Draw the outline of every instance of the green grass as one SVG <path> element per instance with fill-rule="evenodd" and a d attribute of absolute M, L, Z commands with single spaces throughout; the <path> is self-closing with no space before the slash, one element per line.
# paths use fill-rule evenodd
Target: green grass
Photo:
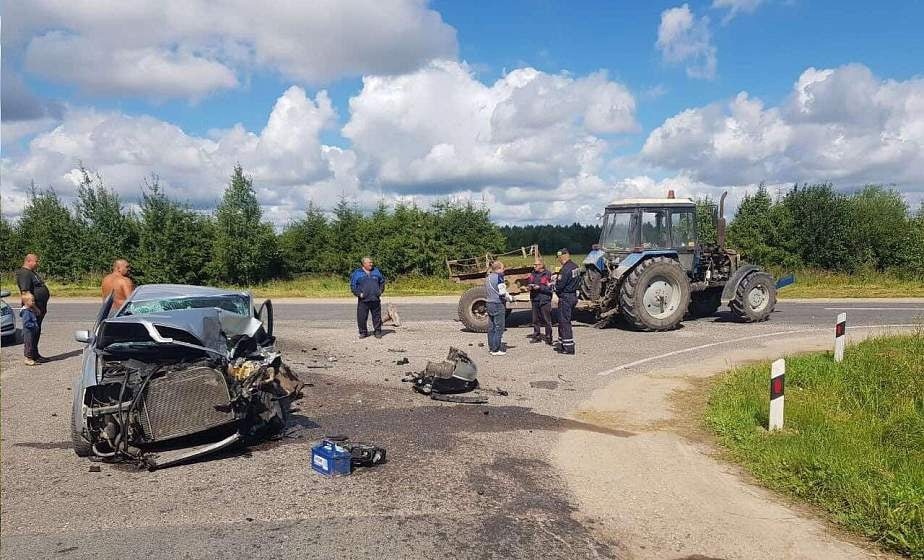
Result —
<path fill-rule="evenodd" d="M 779 291 L 779 299 L 794 298 L 861 298 L 894 297 L 924 297 L 924 279 L 918 280 L 900 277 L 894 274 L 872 271 L 864 271 L 851 275 L 815 270 L 795 270 L 796 283 Z M 778 277 L 789 273 L 781 271 L 772 271 Z"/>
<path fill-rule="evenodd" d="M 904 279 L 892 274 L 867 271 L 852 275 L 838 274 L 812 270 L 800 270 L 796 272 L 797 282 L 779 291 L 779 299 L 796 298 L 835 298 L 924 297 L 924 280 Z M 333 275 L 317 275 L 265 282 L 250 288 L 260 297 L 350 297 L 346 279 Z M 392 278 L 388 288 L 389 295 L 419 296 L 438 295 L 454 295 L 467 289 L 468 285 L 459 284 L 444 276 L 423 277 L 418 276 Z M 99 288 L 102 275 L 89 275 L 77 281 L 66 283 L 48 279 L 49 288 L 55 297 L 95 297 L 99 295 Z M 513 256 L 504 259 L 508 268 L 531 264 L 532 258 Z M 7 290 L 14 284 L 12 273 L 2 275 L 2 286 Z M 543 257 L 549 270 L 553 270 L 559 265 L 554 255 Z M 579 264 L 583 259 L 584 255 L 573 255 L 573 260 Z M 776 276 L 781 276 L 789 271 L 773 271 Z"/>
<path fill-rule="evenodd" d="M 784 431 L 767 433 L 770 364 L 764 363 L 735 369 L 717 383 L 708 400 L 706 421 L 734 460 L 741 462 L 763 484 L 825 509 L 835 522 L 887 547 L 916 559 L 924 559 L 924 330 L 911 335 L 870 339 L 847 349 L 844 362 L 835 365 L 830 352 L 787 358 Z"/>

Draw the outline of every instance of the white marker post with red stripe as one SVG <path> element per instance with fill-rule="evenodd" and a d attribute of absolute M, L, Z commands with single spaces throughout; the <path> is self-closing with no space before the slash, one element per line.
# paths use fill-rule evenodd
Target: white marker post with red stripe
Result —
<path fill-rule="evenodd" d="M 779 359 L 772 363 L 771 369 L 770 388 L 769 431 L 779 430 L 783 428 L 784 418 L 784 393 L 785 359 Z"/>
<path fill-rule="evenodd" d="M 846 312 L 838 315 L 836 320 L 835 331 L 834 358 L 835 362 L 839 362 L 843 361 L 846 338 L 846 327 L 847 315 Z"/>

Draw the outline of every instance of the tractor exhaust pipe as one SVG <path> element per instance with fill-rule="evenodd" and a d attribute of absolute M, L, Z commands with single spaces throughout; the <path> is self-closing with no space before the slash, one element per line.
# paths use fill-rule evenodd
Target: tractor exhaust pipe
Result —
<path fill-rule="evenodd" d="M 724 214 L 724 205 L 728 192 L 724 191 L 720 198 L 718 213 L 716 240 L 720 249 L 724 251 L 726 244 L 726 222 Z"/>

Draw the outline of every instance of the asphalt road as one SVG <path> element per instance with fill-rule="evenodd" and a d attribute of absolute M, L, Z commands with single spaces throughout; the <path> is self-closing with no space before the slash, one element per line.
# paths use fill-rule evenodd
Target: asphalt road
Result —
<path fill-rule="evenodd" d="M 685 323 L 682 329 L 665 333 L 639 333 L 621 329 L 576 328 L 577 357 L 558 356 L 543 345 L 526 344 L 527 327 L 507 329 L 508 356 L 497 358 L 487 355 L 482 334 L 464 332 L 454 319 L 455 307 L 452 303 L 401 303 L 404 325 L 381 339 L 356 340 L 352 303 L 278 304 L 276 333 L 287 362 L 310 385 L 300 403 L 290 437 L 215 457 L 210 460 L 151 473 L 103 463 L 99 472 L 89 472 L 90 462 L 75 457 L 67 441 L 72 382 L 78 370 L 80 346 L 71 338 L 72 330 L 89 326 L 96 311 L 95 304 L 52 301 L 42 340 L 43 352 L 56 361 L 32 368 L 22 366 L 20 345 L 5 345 L 2 354 L 2 503 L 0 557 L 5 558 L 422 558 L 624 558 L 619 542 L 599 529 L 599 520 L 585 515 L 547 452 L 568 430 L 590 431 L 618 439 L 633 433 L 573 420 L 572 413 L 587 396 L 616 377 L 733 353 L 779 335 L 832 330 L 836 314 L 846 309 L 852 330 L 874 325 L 915 324 L 924 318 L 924 301 L 782 302 L 769 322 L 750 325 L 729 322 L 724 315 Z M 488 405 L 456 405 L 432 401 L 412 392 L 400 377 L 444 356 L 450 345 L 466 350 L 478 364 L 481 386 L 509 390 L 509 396 L 491 396 Z M 380 444 L 388 448 L 389 463 L 340 479 L 326 480 L 309 471 L 310 442 L 333 432 Z M 514 323 L 523 323 L 525 313 L 514 313 Z"/>
<path fill-rule="evenodd" d="M 865 300 L 858 302 L 846 300 L 818 302 L 809 300 L 789 301 L 783 300 L 778 303 L 772 319 L 774 323 L 779 322 L 794 325 L 815 325 L 827 320 L 833 322 L 832 317 L 841 312 L 848 311 L 851 324 L 892 324 L 907 323 L 924 316 L 924 300 Z M 310 326 L 327 327 L 355 321 L 355 303 L 348 301 L 341 303 L 316 303 L 306 299 L 304 303 L 278 303 L 273 306 L 276 319 L 282 321 L 303 321 Z M 426 303 L 422 297 L 420 302 L 399 304 L 399 310 L 404 320 L 415 321 L 444 321 L 456 318 L 457 308 L 456 303 Z M 86 322 L 91 325 L 100 307 L 94 303 L 82 302 L 76 303 L 65 300 L 53 301 L 47 318 L 49 322 Z M 528 320 L 529 311 L 515 311 L 518 320 Z"/>

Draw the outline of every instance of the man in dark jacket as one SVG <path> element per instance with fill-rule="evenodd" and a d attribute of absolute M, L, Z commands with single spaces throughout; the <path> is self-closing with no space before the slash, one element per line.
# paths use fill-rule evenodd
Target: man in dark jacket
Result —
<path fill-rule="evenodd" d="M 381 298 L 386 280 L 380 271 L 373 266 L 373 260 L 369 257 L 363 257 L 362 266 L 354 271 L 350 278 L 350 285 L 352 293 L 358 298 L 357 307 L 357 321 L 360 339 L 365 338 L 369 336 L 367 325 L 369 314 L 372 314 L 373 331 L 376 338 L 382 338 Z"/>
<path fill-rule="evenodd" d="M 35 305 L 38 311 L 37 315 L 37 331 L 32 341 L 32 356 L 26 356 L 37 362 L 41 363 L 49 361 L 40 354 L 38 346 L 41 333 L 41 326 L 47 312 L 47 305 L 50 297 L 50 293 L 42 278 L 36 271 L 39 265 L 39 259 L 37 255 L 31 253 L 26 256 L 22 267 L 16 270 L 15 277 L 21 294 L 31 294 L 34 299 Z"/>
<path fill-rule="evenodd" d="M 543 261 L 537 260 L 534 265 L 534 270 L 529 277 L 528 284 L 532 309 L 532 316 L 533 334 L 529 337 L 531 343 L 538 343 L 544 341 L 548 346 L 552 344 L 551 304 L 552 290 L 550 273 L 546 269 Z M 545 336 L 541 336 L 541 329 L 544 325 Z"/>
<path fill-rule="evenodd" d="M 555 347 L 558 352 L 571 355 L 575 354 L 575 345 L 571 321 L 573 310 L 577 303 L 577 292 L 581 279 L 580 272 L 577 266 L 570 258 L 570 252 L 566 247 L 557 252 L 561 266 L 555 284 L 555 291 L 559 299 L 559 320 L 558 324 L 559 346 Z"/>

